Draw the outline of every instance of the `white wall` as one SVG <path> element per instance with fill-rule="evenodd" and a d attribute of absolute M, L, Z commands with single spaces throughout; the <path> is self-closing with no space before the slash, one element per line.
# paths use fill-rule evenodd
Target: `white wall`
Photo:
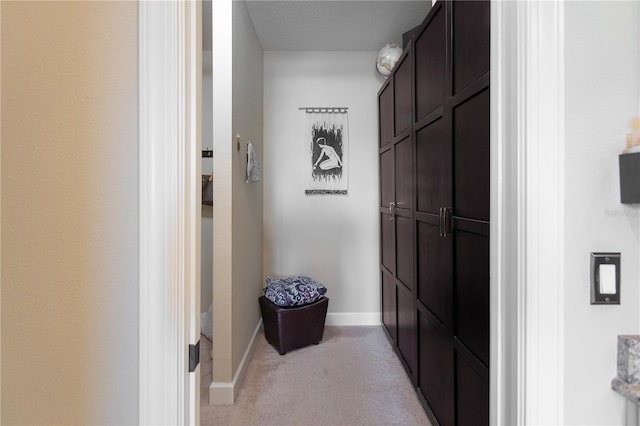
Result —
<path fill-rule="evenodd" d="M 305 273 L 328 286 L 330 322 L 338 319 L 337 313 L 355 313 L 349 320 L 379 321 L 380 302 L 379 271 L 379 246 L 378 141 L 377 92 L 383 81 L 375 72 L 376 52 L 265 52 L 264 59 L 264 186 L 264 274 L 273 277 Z M 303 163 L 306 159 L 305 113 L 297 108 L 306 106 L 349 106 L 349 184 L 347 196 L 323 195 L 305 196 Z"/>
<path fill-rule="evenodd" d="M 640 74 L 639 62 L 640 20 L 638 2 L 565 2 L 565 88 L 566 124 L 565 215 L 565 418 L 567 424 L 624 424 L 624 399 L 610 389 L 610 381 L 616 374 L 617 334 L 638 334 L 640 324 L 639 295 L 640 273 L 640 206 L 621 205 L 619 192 L 618 155 L 624 147 L 630 119 L 638 114 Z M 621 306 L 590 306 L 589 253 L 598 251 L 622 252 Z"/>
<path fill-rule="evenodd" d="M 137 2 L 2 2 L 2 49 L 2 207 L 2 424 L 135 424 L 138 420 L 138 151 L 137 90 L 138 37 Z"/>

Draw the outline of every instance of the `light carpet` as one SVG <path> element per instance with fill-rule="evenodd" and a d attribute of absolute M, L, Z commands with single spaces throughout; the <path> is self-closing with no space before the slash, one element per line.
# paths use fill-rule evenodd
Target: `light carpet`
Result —
<path fill-rule="evenodd" d="M 230 406 L 214 406 L 208 404 L 208 387 L 211 382 L 210 341 L 202 338 L 201 407 L 201 425 L 431 425 L 403 368 L 387 339 L 381 327 L 326 327 L 322 343 L 316 346 L 310 346 L 281 355 L 266 341 L 262 332 L 256 338 L 255 349 L 234 405 Z"/>

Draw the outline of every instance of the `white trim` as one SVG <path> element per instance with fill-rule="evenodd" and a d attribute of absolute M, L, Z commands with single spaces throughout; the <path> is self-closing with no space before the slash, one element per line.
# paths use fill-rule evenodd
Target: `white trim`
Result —
<path fill-rule="evenodd" d="M 516 104 L 513 95 L 516 91 L 517 79 L 515 73 L 517 66 L 517 54 L 514 34 L 517 29 L 514 2 L 491 2 L 491 146 L 490 150 L 491 172 L 491 200 L 490 257 L 491 296 L 490 387 L 490 425 L 515 425 L 519 405 L 517 387 L 517 328 L 513 326 L 517 313 L 517 294 L 514 284 L 517 276 L 516 259 L 516 221 L 512 212 L 516 211 L 517 191 L 515 175 L 515 145 L 511 142 L 516 139 L 517 123 L 514 119 Z"/>
<path fill-rule="evenodd" d="M 190 306 L 198 290 L 193 291 L 195 272 L 193 258 L 198 249 L 194 239 L 197 217 L 194 213 L 197 195 L 193 156 L 197 153 L 198 132 L 192 132 L 192 114 L 196 112 L 192 69 L 193 51 L 190 20 L 197 5 L 195 0 L 158 2 L 146 0 L 139 2 L 139 134 L 140 260 L 139 424 L 193 424 L 197 422 L 192 405 L 197 396 L 193 394 L 193 378 L 188 375 L 188 343 L 196 343 L 190 341 Z"/>
<path fill-rule="evenodd" d="M 155 3 L 143 1 L 139 3 L 139 110 L 140 142 L 139 146 L 140 178 L 140 357 L 140 383 L 139 424 L 166 424 L 179 422 L 177 397 L 179 384 L 175 379 L 179 354 L 174 349 L 176 336 L 165 336 L 165 330 L 173 330 L 177 335 L 179 324 L 174 316 L 166 315 L 174 303 L 172 291 L 174 271 L 172 262 L 164 262 L 169 256 L 166 241 L 172 232 L 169 212 L 177 184 L 176 171 L 168 167 L 165 174 L 158 174 L 157 165 L 165 164 L 170 155 L 168 143 L 163 143 L 167 136 L 177 136 L 175 93 L 164 93 L 166 81 L 174 81 L 175 40 L 164 36 L 165 30 L 170 34 L 176 22 L 164 22 L 165 12 L 169 17 L 176 15 L 175 4 L 170 2 Z M 164 49 L 157 49 L 153 40 L 167 38 Z M 164 188 L 162 192 L 155 190 L 156 185 Z M 158 121 L 162 121 L 165 126 L 157 126 Z M 165 180 L 169 180 L 168 187 L 164 187 Z"/>
<path fill-rule="evenodd" d="M 527 424 L 562 424 L 564 420 L 564 345 L 564 273 L 563 269 L 564 247 L 564 51 L 564 4 L 560 2 L 526 2 L 518 23 L 528 31 L 520 47 L 525 53 L 528 62 L 523 66 L 522 116 L 525 121 L 519 143 L 520 186 L 523 192 L 519 200 L 518 216 L 524 225 L 518 230 L 523 254 L 519 267 L 523 275 L 522 290 L 525 300 L 524 325 L 525 333 L 524 352 L 521 356 L 525 372 L 524 383 L 526 400 L 524 419 Z"/>
<path fill-rule="evenodd" d="M 259 320 L 252 337 L 247 347 L 232 381 L 233 382 L 212 382 L 209 387 L 209 404 L 214 405 L 232 405 L 236 398 L 245 376 L 248 365 L 254 351 L 256 338 L 262 326 L 262 320 Z"/>
<path fill-rule="evenodd" d="M 209 405 L 233 405 L 235 398 L 236 391 L 235 390 L 236 383 L 235 382 L 212 382 L 209 387 Z"/>
<path fill-rule="evenodd" d="M 185 3 L 185 92 L 186 103 L 185 118 L 187 142 L 185 148 L 185 209 L 186 251 L 185 258 L 186 300 L 184 317 L 188 343 L 194 344 L 200 340 L 200 324 L 201 260 L 201 177 L 202 87 L 202 2 L 190 0 Z M 200 368 L 198 365 L 194 373 L 185 375 L 187 390 L 185 397 L 187 424 L 194 426 L 200 424 Z"/>
<path fill-rule="evenodd" d="M 381 312 L 343 312 L 341 313 L 328 313 L 326 317 L 325 326 L 377 326 L 381 325 Z"/>
<path fill-rule="evenodd" d="M 562 424 L 564 420 L 564 349 L 563 345 L 564 319 L 563 259 L 564 253 L 564 68 L 563 58 L 564 24 L 562 2 L 492 2 L 492 160 L 491 301 L 492 305 L 491 330 L 491 424 Z"/>

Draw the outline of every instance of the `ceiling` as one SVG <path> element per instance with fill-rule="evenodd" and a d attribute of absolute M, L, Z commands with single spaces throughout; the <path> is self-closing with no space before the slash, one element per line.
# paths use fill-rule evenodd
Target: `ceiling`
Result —
<path fill-rule="evenodd" d="M 402 34 L 421 23 L 431 6 L 431 0 L 352 0 L 348 1 L 322 0 L 249 0 L 246 4 L 257 34 L 264 50 L 317 51 L 376 51 L 389 42 L 402 43 Z M 203 49 L 210 50 L 211 32 L 205 23 L 203 27 Z M 210 16 L 210 3 L 204 2 L 203 16 Z"/>

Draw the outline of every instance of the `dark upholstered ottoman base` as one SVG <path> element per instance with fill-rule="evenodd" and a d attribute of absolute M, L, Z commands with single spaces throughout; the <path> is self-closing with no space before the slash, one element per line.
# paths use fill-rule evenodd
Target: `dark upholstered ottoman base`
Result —
<path fill-rule="evenodd" d="M 322 339 L 326 314 L 328 307 L 328 298 L 324 297 L 313 303 L 307 305 L 295 307 L 280 307 L 270 301 L 262 295 L 259 299 L 265 335 L 268 342 L 282 355 L 289 351 L 313 344 L 318 344 Z"/>

